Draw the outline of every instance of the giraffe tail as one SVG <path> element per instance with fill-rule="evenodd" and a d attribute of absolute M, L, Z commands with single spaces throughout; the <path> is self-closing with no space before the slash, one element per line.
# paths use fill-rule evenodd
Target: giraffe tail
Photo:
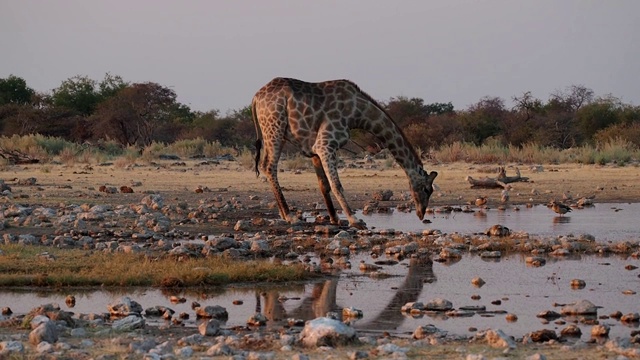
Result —
<path fill-rule="evenodd" d="M 259 166 L 262 145 L 261 134 L 261 130 L 259 126 L 256 111 L 256 106 L 255 101 L 252 101 L 252 115 L 254 123 L 256 130 L 256 134 L 257 138 L 255 142 L 256 153 L 255 156 L 255 167 L 256 177 L 259 177 L 260 173 Z"/>
<path fill-rule="evenodd" d="M 255 143 L 256 150 L 255 161 L 255 168 L 256 176 L 257 178 L 260 174 L 259 168 L 260 156 L 262 144 L 262 140 L 258 138 Z"/>

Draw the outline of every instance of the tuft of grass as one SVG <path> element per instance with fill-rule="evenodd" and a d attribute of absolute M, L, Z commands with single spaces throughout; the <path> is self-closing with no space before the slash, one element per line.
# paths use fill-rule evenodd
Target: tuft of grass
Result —
<path fill-rule="evenodd" d="M 246 147 L 244 147 L 240 153 L 239 156 L 236 157 L 236 161 L 239 163 L 242 168 L 249 169 L 253 170 L 255 165 L 255 154 L 251 150 Z"/>
<path fill-rule="evenodd" d="M 310 273 L 306 272 L 301 265 L 288 265 L 276 264 L 266 260 L 237 261 L 220 258 L 202 258 L 179 261 L 171 257 L 152 259 L 139 254 L 91 252 L 77 249 L 60 249 L 36 246 L 11 245 L 0 245 L 3 254 L 0 258 L 0 287 L 13 287 L 34 286 L 38 287 L 133 286 L 161 287 L 165 278 L 177 278 L 184 287 L 211 286 L 243 282 L 277 282 L 296 281 L 311 277 Z M 40 255 L 45 252 L 53 256 L 56 260 L 50 260 Z"/>
<path fill-rule="evenodd" d="M 291 171 L 300 170 L 307 170 L 312 168 L 312 164 L 309 158 L 305 157 L 300 154 L 295 154 L 281 161 L 283 169 Z"/>

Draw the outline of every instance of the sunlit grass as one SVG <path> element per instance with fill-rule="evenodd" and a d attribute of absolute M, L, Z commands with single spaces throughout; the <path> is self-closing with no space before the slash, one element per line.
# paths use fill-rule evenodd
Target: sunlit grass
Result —
<path fill-rule="evenodd" d="M 173 282 L 185 287 L 222 285 L 229 283 L 264 282 L 279 282 L 303 280 L 311 276 L 299 265 L 288 265 L 276 264 L 266 260 L 241 261 L 218 258 L 204 258 L 179 261 L 173 258 L 153 258 L 138 254 L 92 252 L 78 249 L 59 249 L 48 247 L 13 245 L 0 245 L 0 287 L 14 287 L 27 286 L 50 287 L 87 286 L 141 286 L 162 287 L 168 278 L 178 280 Z"/>

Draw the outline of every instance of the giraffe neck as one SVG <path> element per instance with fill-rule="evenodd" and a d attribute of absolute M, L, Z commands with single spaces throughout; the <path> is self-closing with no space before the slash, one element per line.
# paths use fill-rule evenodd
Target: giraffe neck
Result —
<path fill-rule="evenodd" d="M 387 113 L 376 104 L 372 103 L 364 113 L 364 116 L 358 121 L 357 127 L 369 132 L 375 136 L 381 143 L 384 148 L 388 149 L 400 166 L 409 174 L 415 171 L 419 171 L 423 166 L 421 160 L 413 148 L 400 129 Z"/>

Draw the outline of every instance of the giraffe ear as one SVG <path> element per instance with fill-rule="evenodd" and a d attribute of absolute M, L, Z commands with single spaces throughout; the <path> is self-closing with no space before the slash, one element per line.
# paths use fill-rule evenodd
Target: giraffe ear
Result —
<path fill-rule="evenodd" d="M 428 181 L 432 183 L 436 177 L 437 177 L 438 173 L 434 171 L 430 172 L 432 173 L 428 173 L 427 177 Z"/>

